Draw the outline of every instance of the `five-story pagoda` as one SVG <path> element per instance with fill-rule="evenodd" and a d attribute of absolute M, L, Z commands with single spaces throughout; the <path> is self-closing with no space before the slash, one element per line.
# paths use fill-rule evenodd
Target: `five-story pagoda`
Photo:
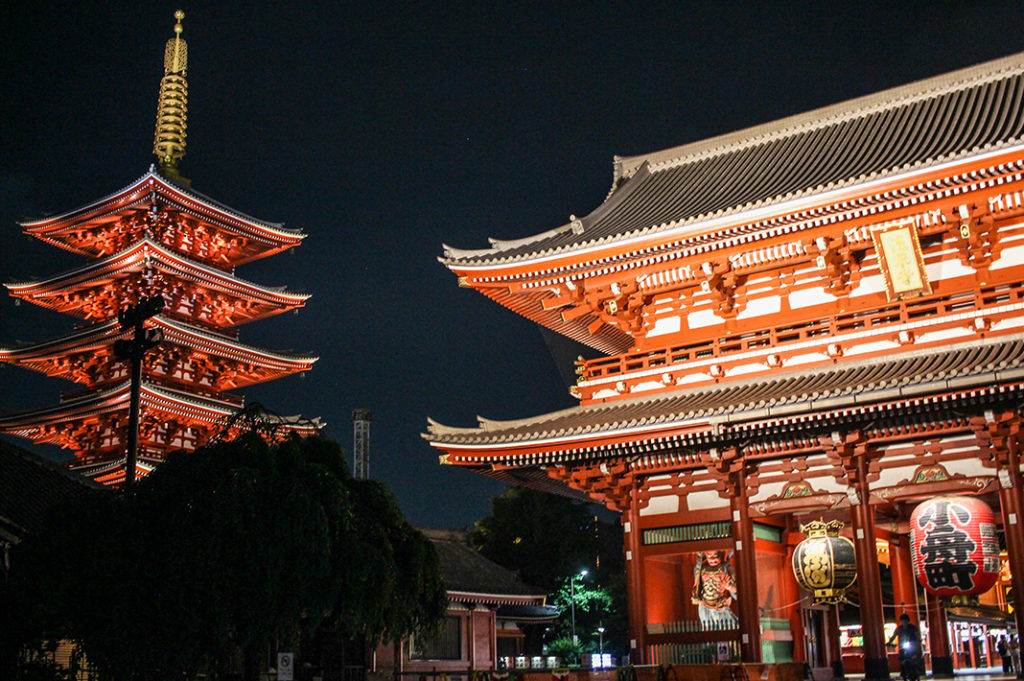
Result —
<path fill-rule="evenodd" d="M 174 37 L 167 42 L 160 90 L 154 149 L 158 161 L 145 175 L 119 191 L 64 214 L 22 223 L 25 233 L 90 259 L 87 264 L 45 279 L 6 284 L 11 296 L 79 318 L 81 324 L 69 335 L 24 347 L 0 349 L 1 361 L 72 381 L 82 387 L 63 394 L 58 405 L 0 417 L 0 432 L 73 449 L 77 459 L 73 467 L 105 484 L 121 484 L 125 474 L 130 384 L 128 363 L 115 356 L 114 343 L 131 335 L 118 324 L 118 313 L 148 298 L 162 296 L 164 311 L 146 321 L 146 327 L 162 334 L 163 342 L 145 355 L 142 372 L 137 475 L 147 473 L 172 450 L 198 448 L 221 430 L 224 419 L 244 406 L 242 397 L 225 392 L 310 369 L 317 357 L 275 353 L 239 343 L 238 326 L 303 306 L 307 295 L 251 283 L 235 276 L 235 267 L 297 246 L 306 235 L 240 213 L 193 191 L 177 169 L 185 152 L 187 97 L 187 46 L 181 35 L 183 12 L 177 11 Z M 308 432 L 318 424 L 296 418 L 281 424 L 287 429 Z"/>

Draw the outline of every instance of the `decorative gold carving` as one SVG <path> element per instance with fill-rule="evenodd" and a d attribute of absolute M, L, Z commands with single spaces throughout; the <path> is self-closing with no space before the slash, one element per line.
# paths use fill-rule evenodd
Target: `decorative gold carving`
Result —
<path fill-rule="evenodd" d="M 921 466 L 915 473 L 912 479 L 912 484 L 920 484 L 948 480 L 950 476 L 943 466 L 939 465 Z"/>
<path fill-rule="evenodd" d="M 806 482 L 802 481 L 797 481 L 799 482 L 788 483 L 783 490 L 781 498 L 786 499 L 790 498 L 810 496 L 814 493 L 810 485 Z"/>
<path fill-rule="evenodd" d="M 930 293 L 931 289 L 925 269 L 916 222 L 912 217 L 904 220 L 873 226 L 870 231 L 879 261 L 879 266 L 883 275 L 887 296 L 890 301 Z"/>

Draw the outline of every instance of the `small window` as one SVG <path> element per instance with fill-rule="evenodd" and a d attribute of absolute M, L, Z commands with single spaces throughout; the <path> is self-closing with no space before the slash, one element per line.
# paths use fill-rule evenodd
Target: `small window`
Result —
<path fill-rule="evenodd" d="M 427 638 L 414 636 L 410 638 L 410 649 L 409 656 L 411 660 L 458 660 L 462 659 L 461 648 L 461 630 L 462 618 L 458 616 L 447 616 L 438 633 L 435 637 Z"/>

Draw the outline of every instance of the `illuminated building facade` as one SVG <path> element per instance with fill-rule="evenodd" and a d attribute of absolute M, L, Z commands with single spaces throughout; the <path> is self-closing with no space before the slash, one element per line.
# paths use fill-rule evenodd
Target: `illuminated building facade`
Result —
<path fill-rule="evenodd" d="M 600 350 L 607 356 L 578 362 L 577 407 L 533 417 L 456 428 L 431 422 L 424 437 L 441 452 L 441 461 L 515 484 L 587 496 L 621 513 L 625 530 L 632 662 L 649 663 L 706 660 L 709 649 L 746 662 L 793 660 L 824 668 L 839 660 L 839 624 L 832 606 L 813 606 L 788 565 L 808 520 L 841 521 L 856 553 L 861 648 L 846 663 L 862 664 L 869 680 L 888 676 L 883 624 L 904 611 L 929 627 L 929 656 L 936 674 L 952 674 L 953 661 L 943 604 L 918 593 L 910 564 L 909 517 L 918 502 L 942 494 L 977 495 L 998 510 L 997 521 L 1014 592 L 1024 594 L 1024 533 L 1021 529 L 1020 415 L 1024 401 L 1024 53 L 686 146 L 615 160 L 613 187 L 596 211 L 547 232 L 473 251 L 445 247 L 441 261 L 468 287 L 550 329 Z M 893 600 L 881 597 L 882 560 L 892 574 Z"/>

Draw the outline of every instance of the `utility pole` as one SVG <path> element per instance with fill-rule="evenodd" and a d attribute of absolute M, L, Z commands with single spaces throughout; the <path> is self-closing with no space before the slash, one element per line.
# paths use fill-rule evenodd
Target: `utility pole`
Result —
<path fill-rule="evenodd" d="M 129 361 L 131 369 L 130 411 L 127 438 L 127 446 L 124 489 L 126 494 L 131 492 L 135 482 L 138 448 L 138 438 L 143 358 L 146 351 L 155 347 L 163 340 L 162 330 L 158 328 L 148 330 L 144 328 L 145 321 L 161 312 L 164 306 L 164 298 L 158 295 L 144 299 L 120 312 L 118 318 L 122 331 L 133 330 L 134 334 L 132 339 L 115 341 L 113 350 L 116 358 Z"/>

